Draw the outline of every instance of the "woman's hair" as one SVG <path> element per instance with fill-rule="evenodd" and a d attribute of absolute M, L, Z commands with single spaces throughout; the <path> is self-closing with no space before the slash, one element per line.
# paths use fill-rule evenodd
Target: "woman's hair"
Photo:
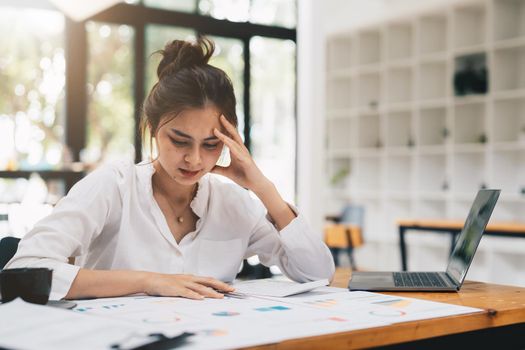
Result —
<path fill-rule="evenodd" d="M 199 37 L 195 43 L 181 40 L 175 40 L 166 44 L 165 48 L 156 52 L 163 56 L 157 69 L 158 82 L 152 88 L 144 102 L 141 123 L 141 134 L 143 142 L 148 128 L 150 132 L 150 145 L 160 126 L 174 118 L 184 110 L 204 108 L 211 104 L 221 112 L 231 124 L 237 126 L 236 103 L 232 82 L 224 71 L 207 63 L 213 54 L 215 47 L 212 41 L 204 37 Z"/>

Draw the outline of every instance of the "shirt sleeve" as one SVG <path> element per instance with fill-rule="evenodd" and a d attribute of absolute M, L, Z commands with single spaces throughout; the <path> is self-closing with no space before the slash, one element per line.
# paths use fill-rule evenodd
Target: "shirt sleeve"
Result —
<path fill-rule="evenodd" d="M 297 282 L 305 282 L 322 279 L 332 279 L 335 271 L 333 258 L 327 246 L 321 239 L 320 235 L 316 235 L 312 230 L 303 215 L 290 205 L 296 216 L 289 224 L 279 232 L 270 221 L 266 214 L 262 215 L 252 231 L 246 257 L 257 254 L 261 262 L 266 266 L 277 265 L 286 276 Z"/>
<path fill-rule="evenodd" d="M 119 190 L 117 184 L 117 171 L 109 166 L 105 166 L 96 170 L 75 184 L 68 194 L 58 202 L 51 214 L 38 222 L 31 231 L 26 234 L 20 242 L 16 255 L 7 263 L 6 268 L 31 267 L 46 267 L 53 270 L 53 275 L 50 299 L 57 300 L 64 298 L 67 294 L 78 272 L 80 267 L 68 263 L 68 258 L 82 255 L 86 253 L 91 243 L 102 231 L 106 222 L 110 220 L 111 212 L 119 197 Z"/>

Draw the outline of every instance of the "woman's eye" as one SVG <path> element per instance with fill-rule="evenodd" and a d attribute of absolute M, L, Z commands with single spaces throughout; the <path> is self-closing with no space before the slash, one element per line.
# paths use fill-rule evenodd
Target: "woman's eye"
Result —
<path fill-rule="evenodd" d="M 184 141 L 179 141 L 175 139 L 170 137 L 170 140 L 174 145 L 179 146 L 184 146 L 188 145 L 188 142 Z"/>
<path fill-rule="evenodd" d="M 214 144 L 203 144 L 203 146 L 207 149 L 213 150 L 217 148 L 218 147 L 218 143 Z"/>

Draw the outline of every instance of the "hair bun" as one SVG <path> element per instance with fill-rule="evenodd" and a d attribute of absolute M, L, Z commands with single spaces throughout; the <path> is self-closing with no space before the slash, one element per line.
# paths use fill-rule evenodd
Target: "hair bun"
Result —
<path fill-rule="evenodd" d="M 165 49 L 156 51 L 164 56 L 163 57 L 157 69 L 157 73 L 159 80 L 164 76 L 174 74 L 185 68 L 191 68 L 197 66 L 202 66 L 206 65 L 213 54 L 215 48 L 212 41 L 204 37 L 199 37 L 195 43 L 193 43 L 181 40 L 175 40 L 166 44 Z"/>

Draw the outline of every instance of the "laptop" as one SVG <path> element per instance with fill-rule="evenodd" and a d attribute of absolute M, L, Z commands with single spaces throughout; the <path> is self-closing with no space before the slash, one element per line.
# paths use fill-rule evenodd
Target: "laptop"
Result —
<path fill-rule="evenodd" d="M 459 291 L 466 275 L 484 231 L 498 199 L 501 190 L 484 189 L 479 191 L 472 205 L 466 221 L 450 255 L 446 271 L 442 272 L 353 272 L 348 286 L 349 290 L 380 291 Z"/>

